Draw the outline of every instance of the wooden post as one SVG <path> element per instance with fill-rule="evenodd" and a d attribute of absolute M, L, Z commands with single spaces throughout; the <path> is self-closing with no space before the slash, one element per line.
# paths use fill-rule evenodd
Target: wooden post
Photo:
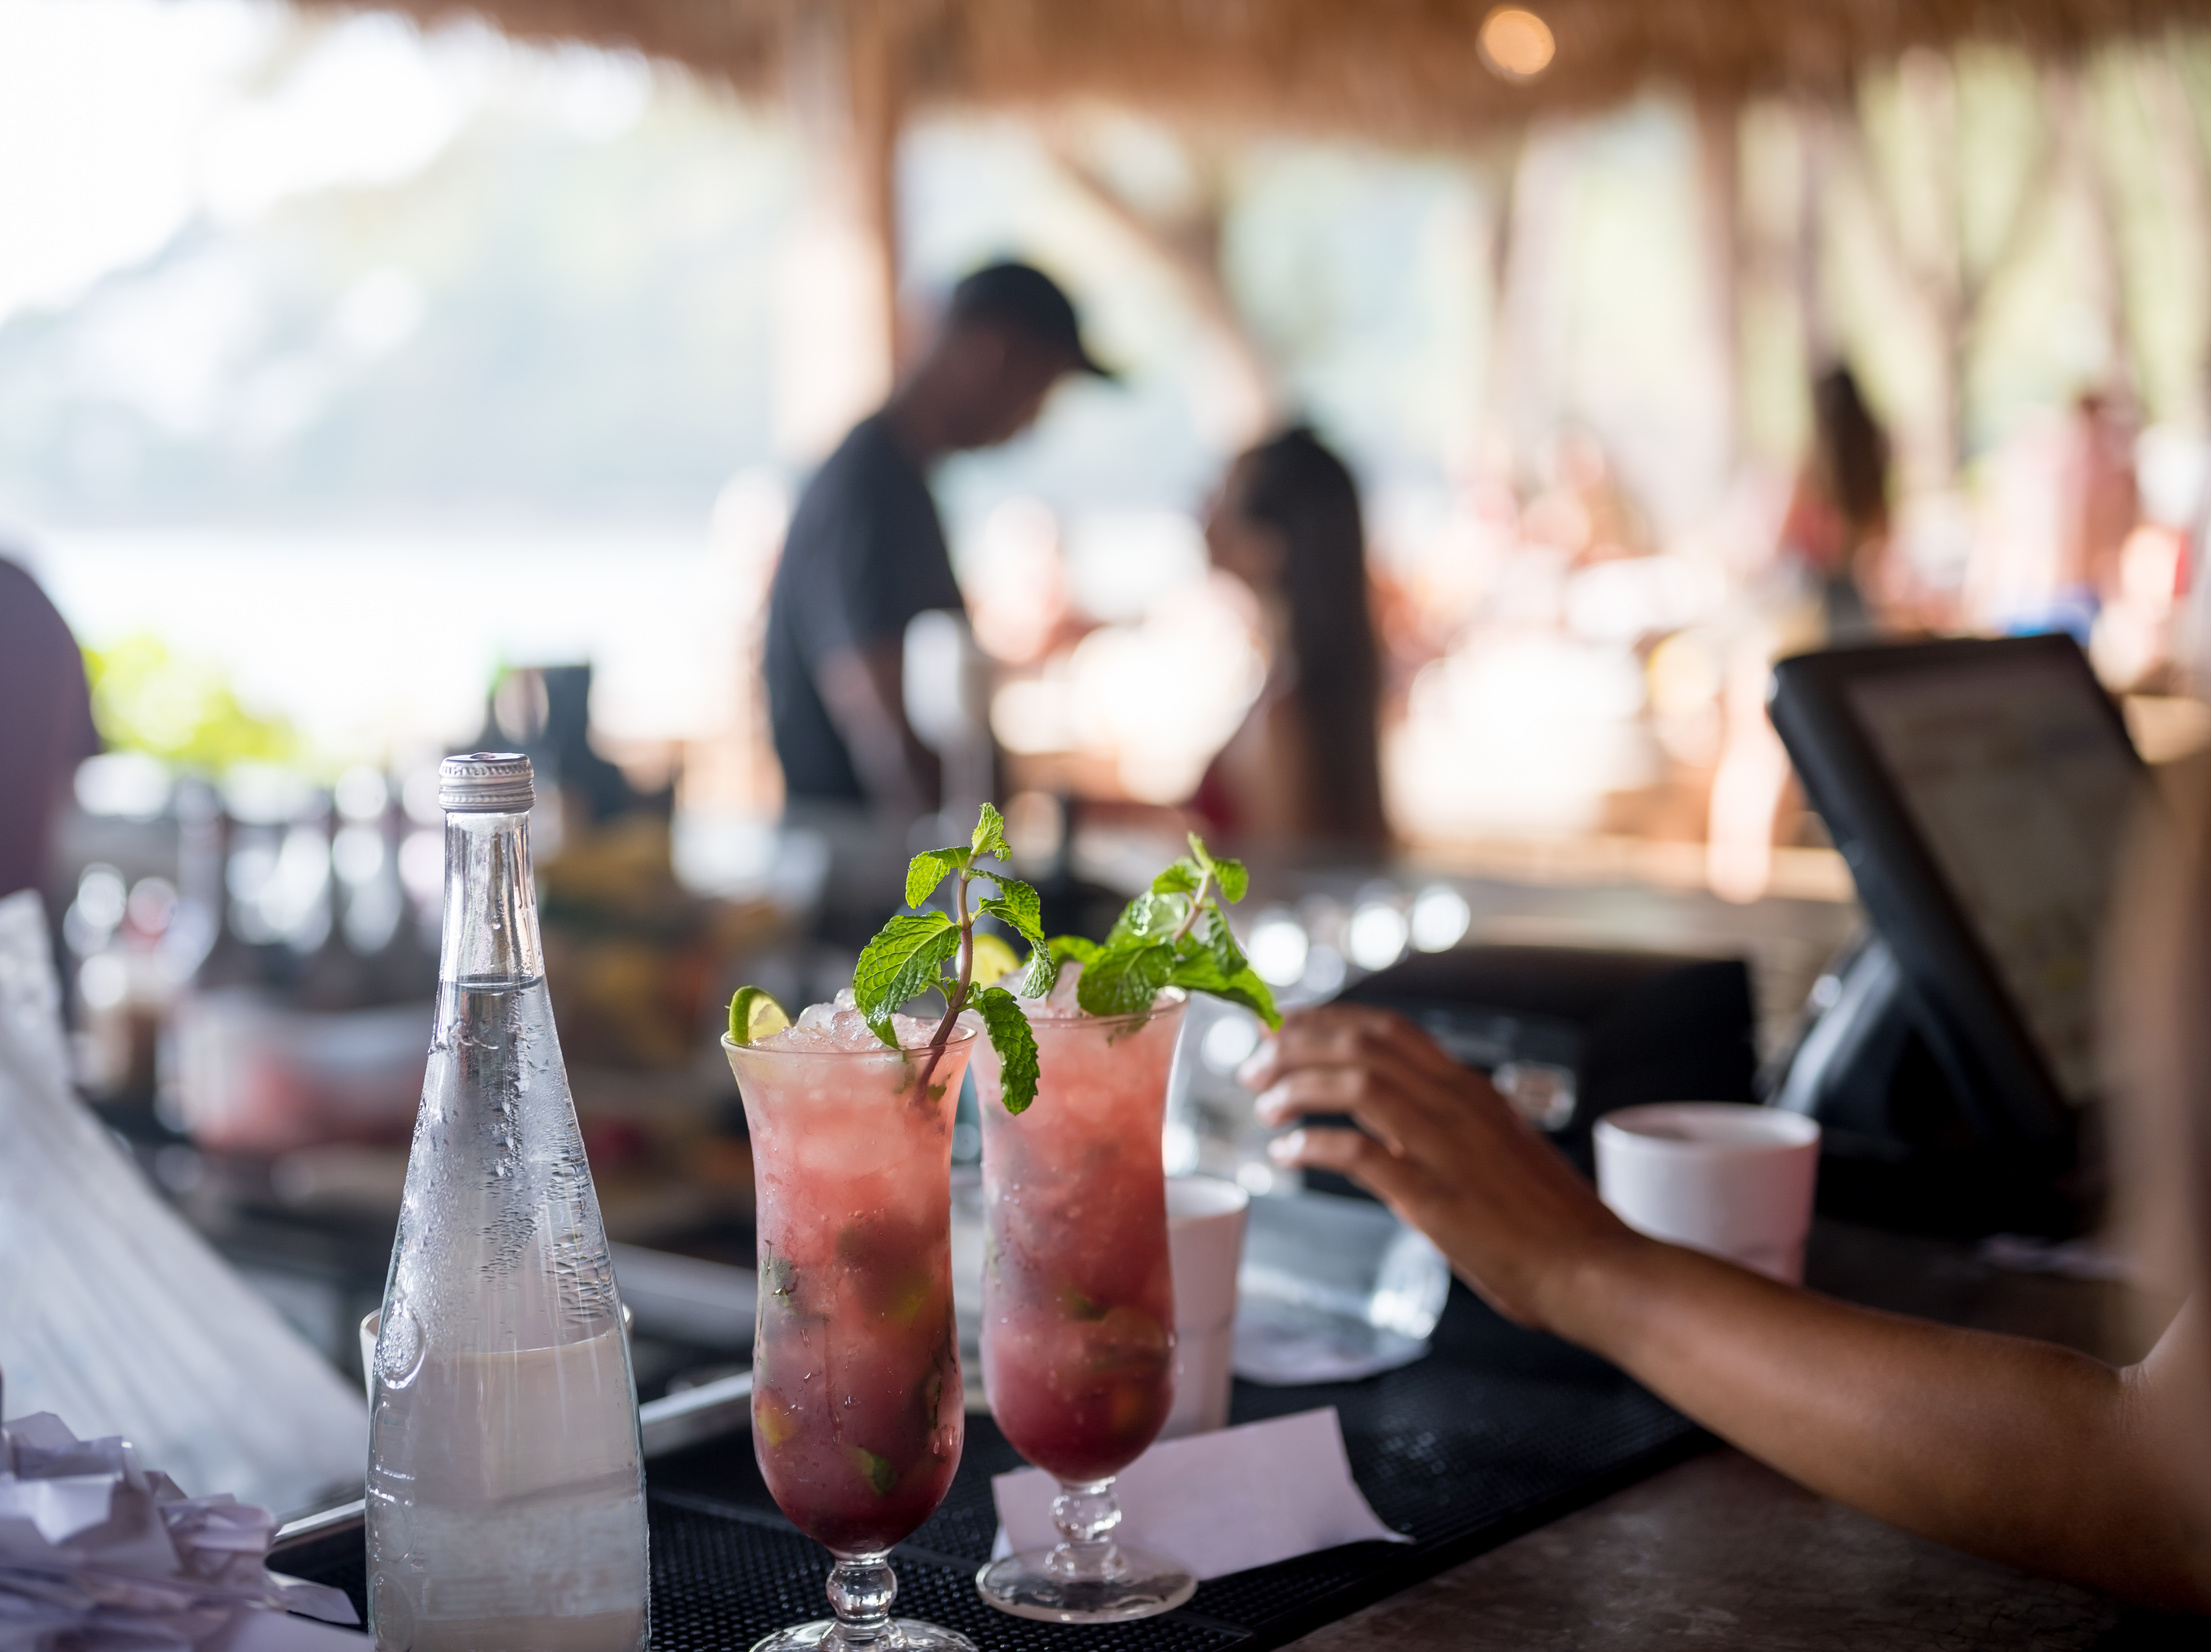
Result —
<path fill-rule="evenodd" d="M 1575 125 L 1538 121 L 1530 125 L 1515 169 L 1502 291 L 1498 307 L 1502 335 L 1493 351 L 1491 415 L 1509 436 L 1515 468 L 1532 467 L 1565 414 L 1568 370 L 1574 320 L 1570 278 L 1582 140 Z"/>
<path fill-rule="evenodd" d="M 2195 317 L 2189 336 L 2193 357 L 2181 413 L 2183 422 L 2199 425 L 2211 410 L 2206 404 L 2207 377 L 2211 375 L 2211 249 L 2211 188 L 2199 128 L 2187 86 L 2173 60 L 2179 43 L 2168 40 L 2162 50 L 2155 47 L 2135 54 L 2135 71 L 2153 135 L 2163 200 L 2174 220 L 2191 286 Z"/>
<path fill-rule="evenodd" d="M 776 420 L 778 447 L 792 460 L 817 459 L 889 393 L 899 362 L 896 151 L 903 110 L 900 32 L 888 7 L 822 7 L 800 9 L 795 16 L 787 66 L 790 105 L 805 151 L 809 199 L 787 251 L 783 275 Z"/>
<path fill-rule="evenodd" d="M 1740 335 L 1740 183 L 1741 165 L 1740 104 L 1731 96 L 1707 92 L 1696 99 L 1699 197 L 1708 312 L 1718 398 L 1717 412 L 1722 478 L 1733 475 L 1742 447 L 1742 355 Z"/>
<path fill-rule="evenodd" d="M 1182 211 L 1163 215 L 1138 205 L 1086 156 L 1075 134 L 1065 123 L 1043 122 L 1037 127 L 1040 143 L 1077 191 L 1169 274 L 1200 321 L 1211 347 L 1213 397 L 1200 413 L 1212 436 L 1230 451 L 1243 449 L 1269 433 L 1287 408 L 1279 372 L 1236 305 L 1223 262 L 1223 239 L 1230 192 L 1226 156 L 1199 140 L 1184 138 L 1198 182 L 1192 199 Z"/>

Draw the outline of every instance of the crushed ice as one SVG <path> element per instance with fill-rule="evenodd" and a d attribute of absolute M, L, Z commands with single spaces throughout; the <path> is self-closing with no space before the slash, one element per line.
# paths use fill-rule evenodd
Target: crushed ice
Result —
<path fill-rule="evenodd" d="M 781 1049 L 820 1051 L 881 1052 L 885 1047 L 857 1008 L 853 992 L 848 988 L 839 992 L 833 1002 L 808 1005 L 791 1026 L 760 1041 L 763 1046 Z M 938 1018 L 897 1014 L 892 1017 L 894 1033 L 902 1047 L 915 1050 L 926 1045 L 934 1032 Z"/>

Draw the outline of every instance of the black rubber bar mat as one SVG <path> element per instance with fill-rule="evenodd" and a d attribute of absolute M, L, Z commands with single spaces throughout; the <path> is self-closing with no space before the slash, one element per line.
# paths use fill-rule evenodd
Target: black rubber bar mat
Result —
<path fill-rule="evenodd" d="M 1429 1358 L 1360 1383 L 1277 1390 L 1237 1384 L 1233 1420 L 1248 1421 L 1329 1405 L 1338 1408 L 1356 1480 L 1382 1520 L 1415 1540 L 1411 1545 L 1358 1543 L 1205 1582 L 1186 1608 L 1138 1624 L 1074 1629 L 1014 1619 L 983 1606 L 971 1582 L 996 1533 L 989 1478 L 1020 1463 L 987 1418 L 971 1417 L 962 1465 L 943 1506 L 897 1553 L 898 1611 L 962 1630 L 982 1648 L 1094 1647 L 1163 1652 L 1235 1646 L 1241 1652 L 1280 1645 L 1708 1446 L 1711 1439 L 1613 1368 L 1560 1342 L 1513 1328 L 1456 1285 Z M 753 1462 L 747 1433 L 656 1460 L 650 1467 L 654 1647 L 660 1652 L 742 1652 L 764 1633 L 825 1614 L 826 1552 L 794 1530 L 775 1508 Z M 344 1588 L 364 1605 L 361 1539 L 357 1531 L 288 1550 L 280 1569 Z"/>

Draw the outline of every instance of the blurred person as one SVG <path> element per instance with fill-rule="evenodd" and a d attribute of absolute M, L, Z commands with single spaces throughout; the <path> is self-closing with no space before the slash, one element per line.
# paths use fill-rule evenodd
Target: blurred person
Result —
<path fill-rule="evenodd" d="M 2014 628 L 2064 630 L 2088 647 L 2101 610 L 2122 594 L 2123 550 L 2141 515 L 2134 457 L 2136 424 L 2125 406 L 2106 394 L 2090 391 L 2075 398 L 2058 477 L 2057 567 L 2046 614 L 2018 616 Z"/>
<path fill-rule="evenodd" d="M 1412 1024 L 1380 1010 L 1342 1005 L 1295 1014 L 1244 1070 L 1269 1123 L 1349 1113 L 1361 1129 L 1298 1128 L 1273 1145 L 1278 1164 L 1347 1173 L 1444 1249 L 1457 1274 L 1505 1317 L 1595 1351 L 1711 1431 L 1816 1492 L 1956 1548 L 2163 1607 L 2211 1611 L 2211 1340 L 2201 1288 L 2211 1273 L 2211 973 L 2211 771 L 2200 760 L 2178 786 L 2178 807 L 2122 865 L 2127 884 L 2106 984 L 2114 1112 L 2140 1267 L 2164 1302 L 2179 1301 L 2146 1357 L 2122 1369 L 2054 1344 L 1941 1325 L 1846 1304 L 1630 1230 L 1480 1075 L 1459 1065 Z"/>
<path fill-rule="evenodd" d="M 65 622 L 29 572 L 0 557 L 0 896 L 43 885 L 50 868 L 53 828 L 78 764 L 101 748 L 93 722 L 83 656 Z"/>
<path fill-rule="evenodd" d="M 1033 425 L 1054 385 L 1072 372 L 1110 377 L 1087 353 L 1072 304 L 1051 278 L 1026 264 L 1000 263 L 978 270 L 957 284 L 937 336 L 881 409 L 859 423 L 810 480 L 795 506 L 770 594 L 764 666 L 773 736 L 789 802 L 799 814 L 860 816 L 866 810 L 900 825 L 941 805 L 940 761 L 908 720 L 904 697 L 904 638 L 908 622 L 925 611 L 965 611 L 925 471 L 950 453 L 1001 445 Z"/>
<path fill-rule="evenodd" d="M 1827 642 L 1832 646 L 1867 640 L 1878 633 L 1877 607 L 1890 533 L 1890 444 L 1885 431 L 1874 418 L 1849 367 L 1836 364 L 1816 379 L 1812 392 L 1813 450 L 1801 469 L 1781 532 L 1783 548 L 1814 579 Z"/>
<path fill-rule="evenodd" d="M 1380 654 L 1369 602 L 1363 521 L 1356 485 L 1347 468 L 1309 429 L 1296 427 L 1251 449 L 1232 464 L 1205 525 L 1211 563 L 1252 589 L 1268 636 L 1270 664 L 1266 681 L 1240 728 L 1209 766 L 1190 805 L 1209 831 L 1247 846 L 1320 844 L 1374 850 L 1389 844 L 1379 767 Z"/>
<path fill-rule="evenodd" d="M 1813 443 L 1796 481 L 1779 536 L 1776 574 L 1730 655 L 1723 691 L 1723 735 L 1707 815 L 1707 882 L 1723 898 L 1747 903 L 1765 893 L 1772 875 L 1777 817 L 1791 786 L 1791 765 L 1765 710 L 1765 691 L 1773 660 L 1803 649 L 1864 643 L 1890 628 L 1881 619 L 1890 580 L 1890 444 L 1848 367 L 1837 364 L 1821 374 L 1812 387 Z"/>

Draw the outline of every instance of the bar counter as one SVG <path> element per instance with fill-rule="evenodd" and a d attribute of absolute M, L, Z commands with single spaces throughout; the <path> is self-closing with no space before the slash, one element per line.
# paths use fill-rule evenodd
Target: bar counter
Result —
<path fill-rule="evenodd" d="M 1925 1541 L 1817 1496 L 1725 1446 L 1697 1456 L 1296 1641 L 1305 1652 L 1391 1652 L 1446 1647 L 1469 1652 L 1642 1652 L 1669 1647 L 1800 1652 L 1974 1652 L 1984 1648 L 2111 1651 L 2211 1646 L 2211 1624 L 2136 1610 L 2093 1592 L 2020 1572 Z M 2047 1338 L 2117 1362 L 2138 1357 L 2144 1340 L 2123 1288 L 2110 1284 L 1997 1270 L 1966 1243 L 1904 1236 L 1822 1221 L 1813 1234 L 1808 1282 L 1839 1297 L 1961 1325 Z"/>

